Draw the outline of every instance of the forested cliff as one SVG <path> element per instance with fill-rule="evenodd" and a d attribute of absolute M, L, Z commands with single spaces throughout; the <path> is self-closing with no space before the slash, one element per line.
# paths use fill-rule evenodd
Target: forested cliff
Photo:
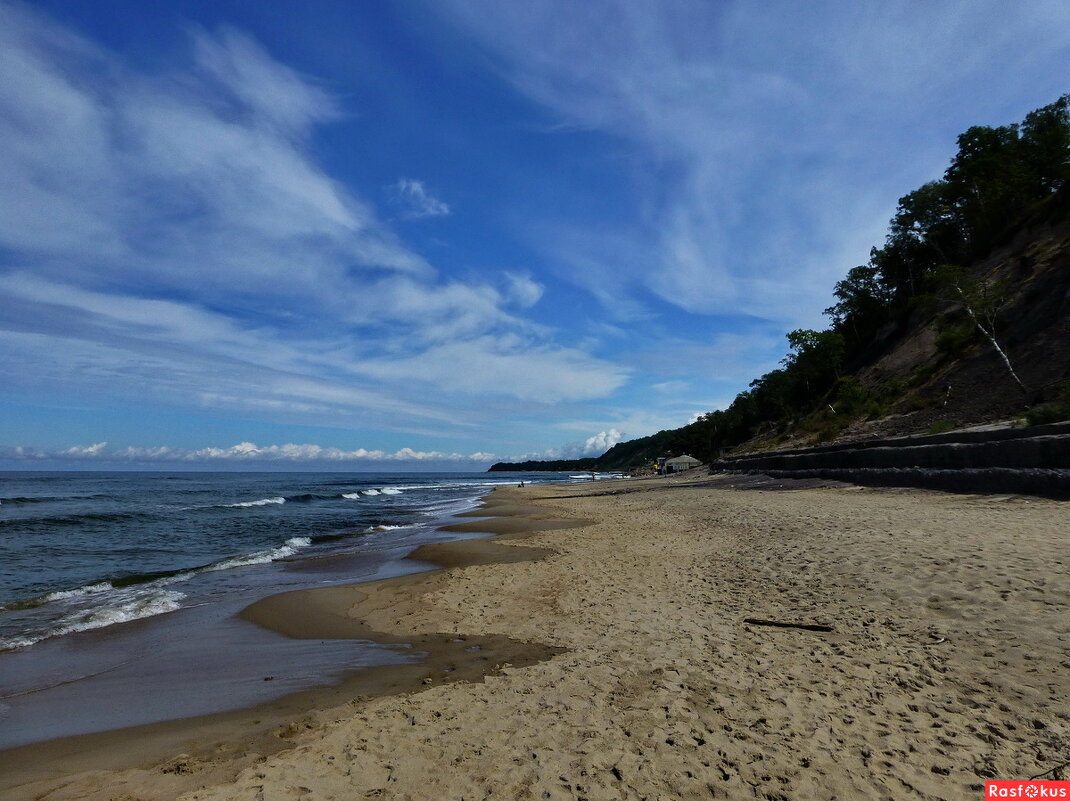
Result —
<path fill-rule="evenodd" d="M 491 469 L 617 469 L 638 466 L 657 456 L 686 453 L 707 461 L 726 449 L 740 452 L 900 434 L 934 432 L 1011 417 L 1034 423 L 1070 418 L 1070 94 L 1027 115 L 1021 123 L 999 127 L 975 126 L 958 136 L 958 150 L 944 174 L 901 198 L 883 244 L 872 249 L 867 263 L 852 268 L 834 288 L 828 329 L 790 331 L 782 366 L 756 379 L 725 409 L 707 413 L 689 425 L 616 445 L 599 458 L 550 463 L 498 464 Z"/>

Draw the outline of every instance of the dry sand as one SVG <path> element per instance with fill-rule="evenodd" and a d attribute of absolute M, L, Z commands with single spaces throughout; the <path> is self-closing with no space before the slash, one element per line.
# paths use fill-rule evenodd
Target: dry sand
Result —
<path fill-rule="evenodd" d="M 317 590 L 269 599 L 247 611 L 251 618 L 293 635 L 323 637 L 381 632 L 388 641 L 416 641 L 433 653 L 428 664 L 371 685 L 356 680 L 332 695 L 306 699 L 319 709 L 295 716 L 295 705 L 234 719 L 209 734 L 185 731 L 185 755 L 153 766 L 120 736 L 105 747 L 113 764 L 124 747 L 144 762 L 139 768 L 81 771 L 93 765 L 53 752 L 55 775 L 9 792 L 14 798 L 213 799 L 401 799 L 980 798 L 984 778 L 1028 778 L 1070 761 L 1070 506 L 1050 500 L 848 488 L 747 491 L 658 481 L 496 490 L 489 511 L 508 516 L 468 527 L 508 533 L 501 537 L 437 547 L 423 554 L 452 566 L 446 571 L 350 588 Z M 746 624 L 747 617 L 831 625 L 832 633 Z"/>

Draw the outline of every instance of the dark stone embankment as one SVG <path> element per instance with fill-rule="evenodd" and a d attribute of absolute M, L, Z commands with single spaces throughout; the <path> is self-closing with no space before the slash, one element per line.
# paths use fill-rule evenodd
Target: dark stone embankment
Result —
<path fill-rule="evenodd" d="M 877 486 L 909 486 L 961 492 L 999 492 L 1041 495 L 1052 497 L 1070 497 L 1070 421 L 1035 427 L 961 431 L 929 436 L 918 436 L 726 457 L 711 464 L 711 472 L 760 473 L 779 478 L 821 478 Z"/>

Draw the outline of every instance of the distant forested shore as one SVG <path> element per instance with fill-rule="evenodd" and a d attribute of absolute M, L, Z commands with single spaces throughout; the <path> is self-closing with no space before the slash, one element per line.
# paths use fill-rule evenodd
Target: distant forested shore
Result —
<path fill-rule="evenodd" d="M 599 469 L 598 464 L 600 457 L 590 457 L 573 460 L 561 460 L 541 461 L 531 460 L 523 462 L 513 463 L 504 462 L 494 464 L 489 468 L 489 472 L 502 471 L 514 471 L 518 472 L 531 471 L 551 471 L 555 472 L 576 471 L 589 471 Z"/>

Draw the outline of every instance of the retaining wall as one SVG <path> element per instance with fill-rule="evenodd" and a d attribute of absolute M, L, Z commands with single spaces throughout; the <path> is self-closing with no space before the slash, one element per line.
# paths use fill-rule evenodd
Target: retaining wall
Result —
<path fill-rule="evenodd" d="M 833 479 L 866 485 L 913 486 L 964 492 L 1008 492 L 1070 498 L 1070 422 L 1043 426 L 960 432 L 771 452 L 727 458 L 711 463 L 711 471 L 761 473 L 776 477 Z"/>

